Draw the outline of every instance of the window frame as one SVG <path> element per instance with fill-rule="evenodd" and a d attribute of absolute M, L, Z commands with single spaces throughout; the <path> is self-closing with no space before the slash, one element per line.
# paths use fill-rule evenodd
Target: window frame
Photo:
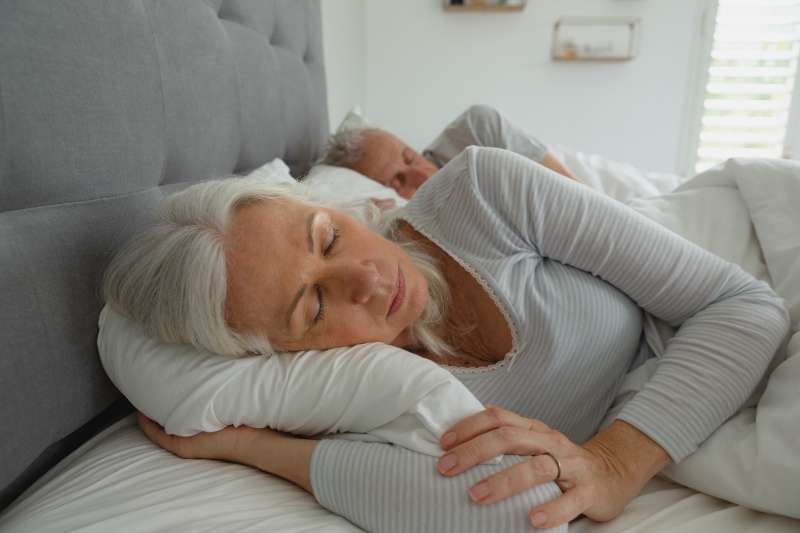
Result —
<path fill-rule="evenodd" d="M 678 160 L 678 169 L 681 176 L 689 177 L 695 174 L 695 166 L 704 109 L 705 96 L 709 73 L 718 5 L 718 0 L 699 0 L 698 5 L 698 23 L 694 33 L 695 37 L 694 55 L 688 84 L 689 88 L 683 131 Z"/>
<path fill-rule="evenodd" d="M 709 74 L 719 0 L 699 0 L 697 15 L 698 22 L 694 32 L 695 38 L 694 54 L 688 82 L 689 90 L 686 100 L 685 120 L 682 130 L 682 138 L 679 144 L 678 171 L 682 176 L 690 177 L 696 174 L 695 168 L 704 112 L 704 105 Z M 787 121 L 784 142 L 785 150 L 783 156 L 796 160 L 800 158 L 800 61 L 798 61 L 798 70 L 795 76 L 795 82 L 792 92 L 792 102 Z"/>

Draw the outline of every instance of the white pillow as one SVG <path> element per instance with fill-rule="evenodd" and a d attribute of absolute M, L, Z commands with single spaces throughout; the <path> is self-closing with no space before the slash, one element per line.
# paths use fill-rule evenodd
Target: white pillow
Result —
<path fill-rule="evenodd" d="M 336 133 L 351 129 L 357 129 L 371 127 L 375 127 L 365 119 L 361 111 L 360 106 L 356 105 L 348 111 L 344 118 L 337 128 Z"/>
<path fill-rule="evenodd" d="M 364 435 L 334 435 L 355 440 L 391 442 L 428 455 L 439 456 L 443 452 L 437 443 L 443 432 L 460 419 L 484 410 L 481 404 L 450 372 L 432 362 L 398 348 L 378 343 L 335 349 L 238 358 L 220 356 L 185 345 L 169 344 L 147 336 L 138 325 L 106 308 L 100 313 L 98 347 L 102 363 L 111 380 L 136 408 L 165 427 L 167 433 L 185 436 L 219 430 L 229 425 L 271 428 L 306 436 L 351 432 Z"/>
<path fill-rule="evenodd" d="M 281 159 L 277 158 L 246 175 L 252 177 L 260 179 L 264 181 L 272 181 L 279 182 L 296 183 L 296 181 L 291 174 L 288 166 Z"/>
<path fill-rule="evenodd" d="M 408 201 L 397 194 L 394 189 L 386 187 L 356 171 L 347 168 L 321 164 L 313 167 L 306 176 L 302 179 L 302 183 L 307 184 L 330 195 L 339 196 L 349 196 L 361 198 L 389 199 L 394 200 L 396 208 L 407 205 Z"/>

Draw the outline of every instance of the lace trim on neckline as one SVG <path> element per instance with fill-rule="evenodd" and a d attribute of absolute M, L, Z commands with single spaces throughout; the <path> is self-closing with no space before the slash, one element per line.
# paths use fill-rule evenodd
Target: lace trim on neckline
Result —
<path fill-rule="evenodd" d="M 443 368 L 454 374 L 480 374 L 490 372 L 508 367 L 510 369 L 516 357 L 520 352 L 523 347 L 520 347 L 516 327 L 512 318 L 505 306 L 486 279 L 470 265 L 459 257 L 455 255 L 446 247 L 442 246 L 442 244 L 426 230 L 422 230 L 414 228 L 435 244 L 461 265 L 484 289 L 503 315 L 510 329 L 512 337 L 512 345 L 511 349 L 505 356 L 503 360 L 487 366 L 477 367 L 463 367 L 447 365 L 439 365 Z"/>

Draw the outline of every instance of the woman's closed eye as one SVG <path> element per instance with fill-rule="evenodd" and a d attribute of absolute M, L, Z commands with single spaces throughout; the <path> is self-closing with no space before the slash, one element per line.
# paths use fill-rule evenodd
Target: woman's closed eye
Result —
<path fill-rule="evenodd" d="M 317 296 L 319 304 L 318 312 L 312 321 L 313 324 L 317 324 L 319 322 L 324 319 L 325 309 L 325 301 L 321 291 L 320 287 L 317 287 Z"/>
<path fill-rule="evenodd" d="M 325 300 L 322 294 L 322 289 L 318 286 L 316 290 L 318 302 L 318 311 L 312 321 L 314 325 L 324 319 L 325 311 Z M 333 229 L 330 242 L 323 252 L 323 256 L 328 256 L 336 246 L 339 241 L 340 233 L 338 229 Z"/>
<path fill-rule="evenodd" d="M 339 241 L 340 234 L 338 229 L 333 229 L 331 240 L 329 244 L 324 251 L 323 254 L 325 256 L 329 255 Z"/>

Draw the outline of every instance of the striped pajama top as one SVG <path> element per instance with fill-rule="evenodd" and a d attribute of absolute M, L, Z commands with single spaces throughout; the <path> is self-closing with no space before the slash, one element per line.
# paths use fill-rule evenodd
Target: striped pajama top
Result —
<path fill-rule="evenodd" d="M 680 327 L 659 362 L 654 376 L 618 415 L 659 443 L 676 462 L 689 454 L 744 402 L 762 375 L 787 330 L 789 320 L 782 300 L 763 282 L 655 224 L 621 204 L 509 151 L 472 147 L 456 157 L 419 190 L 400 216 L 454 257 L 481 282 L 503 312 L 512 331 L 513 347 L 503 362 L 479 369 L 450 369 L 480 400 L 544 422 L 579 444 L 595 434 L 626 373 L 653 355 L 643 336 L 644 312 Z M 534 506 L 561 494 L 555 483 L 546 483 L 486 508 L 470 503 L 467 492 L 475 482 L 524 458 L 507 455 L 499 466 L 480 465 L 453 479 L 437 474 L 436 459 L 387 444 L 326 440 L 317 444 L 312 459 L 312 485 L 319 503 L 369 531 L 495 532 L 529 530 L 527 515 Z"/>

